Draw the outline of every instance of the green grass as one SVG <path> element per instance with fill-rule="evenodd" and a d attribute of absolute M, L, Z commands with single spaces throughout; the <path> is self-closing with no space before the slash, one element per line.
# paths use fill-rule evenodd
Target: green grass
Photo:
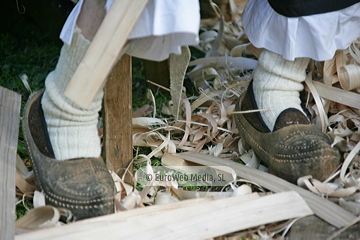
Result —
<path fill-rule="evenodd" d="M 19 40 L 16 36 L 8 34 L 0 34 L 0 55 L 2 56 L 0 62 L 0 83 L 1 85 L 22 95 L 23 101 L 27 99 L 30 94 L 23 84 L 19 76 L 20 75 L 25 73 L 28 77 L 28 81 L 31 89 L 34 91 L 38 90 L 44 87 L 44 81 L 48 73 L 53 69 L 54 69 L 58 58 L 60 48 L 51 42 L 39 43 L 36 38 L 32 39 L 31 38 Z"/>
<path fill-rule="evenodd" d="M 16 213 L 17 219 L 25 215 L 29 211 L 26 209 L 28 208 L 31 209 L 32 207 L 32 203 L 29 199 L 25 199 L 24 203 L 19 203 L 16 207 Z M 25 207 L 24 205 L 28 206 L 27 207 L 27 208 Z"/>
<path fill-rule="evenodd" d="M 25 73 L 28 77 L 28 82 L 32 91 L 36 91 L 44 88 L 44 81 L 48 73 L 55 68 L 59 56 L 60 46 L 57 41 L 46 38 L 47 33 L 39 28 L 30 21 L 25 27 L 21 29 L 17 27 L 6 33 L 0 33 L 0 86 L 1 86 L 16 92 L 22 95 L 21 113 L 30 94 L 30 92 L 26 89 L 19 76 Z M 18 153 L 20 157 L 27 162 L 29 158 L 26 146 L 20 126 L 18 146 Z M 25 198 L 24 203 L 19 203 L 16 207 L 16 213 L 18 218 L 26 214 L 27 210 L 23 204 L 30 208 L 32 207 L 32 198 Z"/>

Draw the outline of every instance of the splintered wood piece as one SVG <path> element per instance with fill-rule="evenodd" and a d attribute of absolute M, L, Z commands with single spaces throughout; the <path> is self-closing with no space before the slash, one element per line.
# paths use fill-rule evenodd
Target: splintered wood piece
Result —
<path fill-rule="evenodd" d="M 149 114 L 153 111 L 153 107 L 147 104 L 145 105 L 139 109 L 132 113 L 132 117 L 134 118 L 143 117 Z"/>
<path fill-rule="evenodd" d="M 174 113 L 175 119 L 178 119 L 180 109 L 180 104 L 183 96 L 182 91 L 184 79 L 191 55 L 190 52 L 189 47 L 186 46 L 181 48 L 181 55 L 171 54 L 169 60 L 170 75 L 171 87 L 171 95 L 174 106 Z"/>
<path fill-rule="evenodd" d="M 149 207 L 133 209 L 134 210 L 124 211 L 119 213 L 97 218 L 92 218 L 75 224 L 85 225 L 86 222 L 92 224 L 98 222 L 103 222 L 105 219 L 110 222 L 117 221 L 124 221 L 131 218 L 140 217 L 150 215 L 155 213 L 164 212 L 181 208 L 183 209 L 189 207 L 197 205 L 201 205 L 205 203 L 215 200 L 211 197 L 204 198 L 198 198 L 187 200 L 166 204 L 149 206 Z M 248 196 L 242 199 L 243 202 L 257 198 L 259 196 L 255 193 L 254 195 Z"/>
<path fill-rule="evenodd" d="M 70 82 L 65 90 L 64 94 L 82 107 L 87 108 L 93 100 L 96 94 L 103 85 L 106 78 L 115 64 L 126 42 L 128 37 L 146 5 L 149 0 L 123 0 L 121 1 L 114 1 L 111 7 L 92 42 L 77 69 Z"/>
<path fill-rule="evenodd" d="M 16 165 L 16 155 L 18 138 L 20 117 L 21 95 L 4 88 L 0 87 L 0 194 L 0 239 L 13 239 L 15 231 L 14 221 L 15 211 L 15 187 Z"/>
<path fill-rule="evenodd" d="M 158 207 L 158 211 L 150 211 L 151 207 L 147 207 L 119 213 L 85 221 L 81 221 L 67 226 L 54 228 L 16 236 L 16 239 L 47 239 L 51 237 L 62 238 L 83 239 L 99 237 L 109 239 L 137 239 L 145 237 L 148 239 L 203 239 L 210 238 L 264 224 L 292 218 L 307 216 L 312 214 L 312 211 L 302 198 L 296 192 L 292 191 L 267 196 L 259 198 L 257 194 L 253 194 L 216 200 L 206 201 L 196 204 L 189 204 L 181 206 L 178 204 L 177 208 L 166 209 L 166 206 L 171 206 L 174 204 L 164 205 L 160 205 L 165 208 Z"/>
<path fill-rule="evenodd" d="M 104 89 L 104 152 L 107 165 L 109 169 L 114 171 L 122 176 L 123 170 L 121 173 L 117 170 L 127 168 L 133 158 L 132 143 L 132 72 L 131 57 L 128 55 L 124 55 L 115 66 L 108 78 L 108 81 Z"/>
<path fill-rule="evenodd" d="M 255 182 L 261 186 L 274 192 L 280 192 L 293 190 L 299 193 L 305 200 L 316 215 L 336 227 L 342 227 L 353 221 L 357 217 L 330 201 L 320 197 L 306 190 L 284 180 L 275 176 L 240 164 L 213 156 L 189 152 L 174 155 L 178 157 L 199 164 L 210 166 L 226 166 L 231 168 L 236 172 L 239 177 Z"/>

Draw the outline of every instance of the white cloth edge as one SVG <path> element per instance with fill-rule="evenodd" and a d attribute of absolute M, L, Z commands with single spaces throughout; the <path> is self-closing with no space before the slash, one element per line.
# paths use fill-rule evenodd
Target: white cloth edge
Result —
<path fill-rule="evenodd" d="M 303 57 L 308 57 L 318 61 L 330 60 L 334 55 L 336 50 L 345 49 L 360 36 L 360 3 L 355 4 L 347 8 L 338 11 L 295 18 L 288 18 L 277 13 L 272 9 L 267 0 L 249 0 L 245 8 L 242 18 L 243 24 L 248 37 L 253 45 L 259 48 L 265 48 L 283 56 L 286 59 L 292 61 L 296 58 Z"/>
<path fill-rule="evenodd" d="M 157 61 L 161 61 L 167 58 L 170 53 L 181 54 L 181 46 L 192 45 L 197 45 L 199 41 L 198 33 L 200 25 L 200 7 L 198 1 L 188 0 L 174 0 L 171 2 L 161 2 L 164 0 L 150 0 L 145 8 L 138 21 L 134 27 L 128 39 L 134 40 L 134 44 L 130 42 L 130 47 L 127 54 L 137 57 Z M 73 32 L 84 0 L 80 0 L 74 8 L 66 21 L 60 35 L 60 39 L 66 44 L 70 44 L 73 37 Z M 164 14 L 158 18 L 153 17 L 156 14 L 162 15 L 161 7 L 156 8 L 155 4 L 161 4 L 165 10 L 164 12 L 171 12 L 175 14 Z M 114 0 L 107 0 L 105 8 L 108 11 Z M 188 16 L 184 17 L 180 11 L 185 9 Z M 162 41 L 166 42 L 165 46 Z M 174 13 L 177 11 L 181 13 Z"/>

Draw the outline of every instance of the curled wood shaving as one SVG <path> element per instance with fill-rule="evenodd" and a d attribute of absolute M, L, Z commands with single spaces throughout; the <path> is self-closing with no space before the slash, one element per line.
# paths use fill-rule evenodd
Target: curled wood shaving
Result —
<path fill-rule="evenodd" d="M 317 111 L 321 121 L 321 128 L 324 133 L 326 133 L 326 128 L 328 124 L 327 114 L 326 113 L 324 109 L 323 104 L 317 91 L 316 90 L 316 89 L 312 83 L 311 76 L 309 73 L 305 81 L 305 82 L 309 88 L 313 96 L 316 103 Z"/>
<path fill-rule="evenodd" d="M 360 150 L 360 142 L 358 142 L 356 146 L 354 148 L 349 154 L 346 158 L 341 169 L 340 176 L 340 177 L 343 183 L 344 182 L 346 181 L 345 176 L 345 174 L 347 170 L 352 162 L 354 158 L 354 157 L 358 155 Z"/>
<path fill-rule="evenodd" d="M 59 221 L 60 219 L 61 214 L 62 215 L 60 210 L 54 207 L 50 206 L 42 206 L 44 207 L 40 207 L 32 209 L 28 214 L 16 221 L 15 226 L 17 228 L 27 230 L 33 230 L 58 226 L 64 225 Z"/>

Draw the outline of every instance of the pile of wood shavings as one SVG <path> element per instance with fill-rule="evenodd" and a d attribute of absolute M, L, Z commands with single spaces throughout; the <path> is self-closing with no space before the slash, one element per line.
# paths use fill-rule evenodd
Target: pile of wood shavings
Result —
<path fill-rule="evenodd" d="M 171 151 L 165 147 L 163 151 L 156 152 L 158 158 L 162 158 L 163 154 L 187 151 L 207 154 L 234 161 L 242 162 L 248 166 L 266 171 L 266 167 L 262 166 L 259 160 L 253 152 L 240 138 L 234 122 L 234 109 L 237 99 L 245 90 L 252 77 L 251 72 L 256 66 L 256 59 L 261 51 L 250 44 L 242 27 L 241 22 L 238 17 L 237 20 L 232 22 L 205 20 L 202 26 L 203 32 L 200 36 L 201 42 L 198 49 L 206 53 L 206 57 L 189 63 L 189 66 L 196 66 L 188 75 L 200 92 L 199 96 L 189 99 L 183 98 L 179 121 L 163 124 L 173 130 L 170 135 Z M 299 179 L 298 184 L 314 193 L 329 199 L 356 215 L 360 215 L 360 160 L 359 156 L 360 144 L 360 135 L 359 131 L 360 117 L 360 41 L 355 41 L 349 48 L 343 51 L 338 51 L 332 60 L 321 62 L 311 62 L 305 88 L 307 96 L 306 106 L 311 114 L 311 121 L 332 138 L 333 142 L 332 146 L 336 146 L 341 152 L 343 163 L 333 175 L 323 182 L 318 181 L 310 176 L 305 176 Z M 172 105 L 163 108 L 163 113 L 170 114 Z M 200 195 L 190 194 L 190 198 Z M 166 139 L 165 135 L 157 138 Z"/>

